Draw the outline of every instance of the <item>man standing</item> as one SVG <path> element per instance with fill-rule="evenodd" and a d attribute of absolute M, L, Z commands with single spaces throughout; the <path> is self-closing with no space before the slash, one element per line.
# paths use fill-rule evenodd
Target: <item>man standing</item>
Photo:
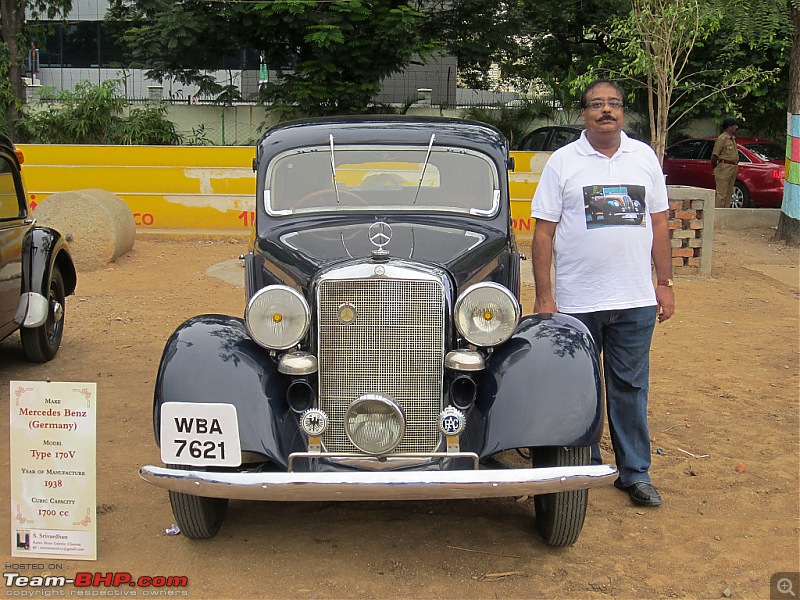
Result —
<path fill-rule="evenodd" d="M 734 135 L 738 128 L 738 122 L 732 118 L 725 118 L 722 122 L 722 132 L 718 137 L 712 151 L 711 162 L 714 173 L 716 189 L 715 208 L 730 208 L 736 176 L 738 169 L 739 156 L 737 144 Z"/>
<path fill-rule="evenodd" d="M 581 97 L 582 115 L 586 128 L 579 139 L 556 151 L 546 164 L 532 202 L 532 215 L 536 220 L 532 252 L 536 291 L 534 312 L 565 312 L 584 322 L 603 356 L 608 422 L 619 475 L 614 485 L 627 493 L 636 504 L 659 506 L 662 500 L 648 475 L 651 461 L 647 411 L 649 380 L 649 353 L 655 323 L 670 318 L 674 311 L 670 242 L 667 221 L 668 201 L 665 179 L 652 148 L 627 136 L 623 131 L 625 95 L 621 87 L 612 81 L 598 80 L 589 85 Z M 592 462 L 600 463 L 599 445 L 592 448 Z M 551 264 L 554 259 L 555 291 L 551 288 Z M 650 258 L 655 266 L 657 281 L 654 288 Z"/>

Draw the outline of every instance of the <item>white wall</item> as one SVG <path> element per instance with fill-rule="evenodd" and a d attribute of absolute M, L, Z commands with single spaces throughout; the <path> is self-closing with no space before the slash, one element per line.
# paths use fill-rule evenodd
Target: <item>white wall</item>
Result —
<path fill-rule="evenodd" d="M 104 19 L 109 6 L 108 0 L 73 0 L 73 5 L 72 9 L 67 15 L 66 20 L 73 21 L 98 21 Z"/>

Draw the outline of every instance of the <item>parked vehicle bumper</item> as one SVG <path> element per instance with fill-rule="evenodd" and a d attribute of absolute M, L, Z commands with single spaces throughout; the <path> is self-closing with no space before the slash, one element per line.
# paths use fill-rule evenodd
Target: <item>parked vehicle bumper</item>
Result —
<path fill-rule="evenodd" d="M 380 500 L 422 500 L 501 497 L 535 495 L 592 488 L 612 483 L 618 471 L 610 465 L 489 470 L 370 472 L 276 472 L 242 473 L 197 471 L 149 466 L 140 468 L 140 476 L 150 483 L 168 490 L 198 496 L 246 500 L 285 501 L 357 501 Z"/>
<path fill-rule="evenodd" d="M 773 208 L 780 208 L 782 204 L 784 192 L 783 183 L 781 181 L 781 185 L 770 189 L 760 189 L 751 193 L 751 201 L 754 207 Z"/>

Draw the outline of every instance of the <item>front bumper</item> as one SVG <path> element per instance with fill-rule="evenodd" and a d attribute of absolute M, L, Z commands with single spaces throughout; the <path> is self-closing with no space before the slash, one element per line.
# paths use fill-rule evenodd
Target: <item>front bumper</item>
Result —
<path fill-rule="evenodd" d="M 610 465 L 584 466 L 488 470 L 369 472 L 347 472 L 235 473 L 196 471 L 149 466 L 140 468 L 140 476 L 150 483 L 168 490 L 198 496 L 244 500 L 285 501 L 342 501 L 429 500 L 504 497 L 544 494 L 592 488 L 612 483 L 618 471 Z"/>

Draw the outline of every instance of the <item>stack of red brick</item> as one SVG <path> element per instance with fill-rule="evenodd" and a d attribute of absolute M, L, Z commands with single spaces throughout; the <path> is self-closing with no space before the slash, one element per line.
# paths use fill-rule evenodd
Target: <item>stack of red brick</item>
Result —
<path fill-rule="evenodd" d="M 705 201 L 700 199 L 670 199 L 669 218 L 668 224 L 671 236 L 672 260 L 674 274 L 698 274 L 700 269 L 702 250 L 702 237 L 704 225 L 703 217 Z"/>

